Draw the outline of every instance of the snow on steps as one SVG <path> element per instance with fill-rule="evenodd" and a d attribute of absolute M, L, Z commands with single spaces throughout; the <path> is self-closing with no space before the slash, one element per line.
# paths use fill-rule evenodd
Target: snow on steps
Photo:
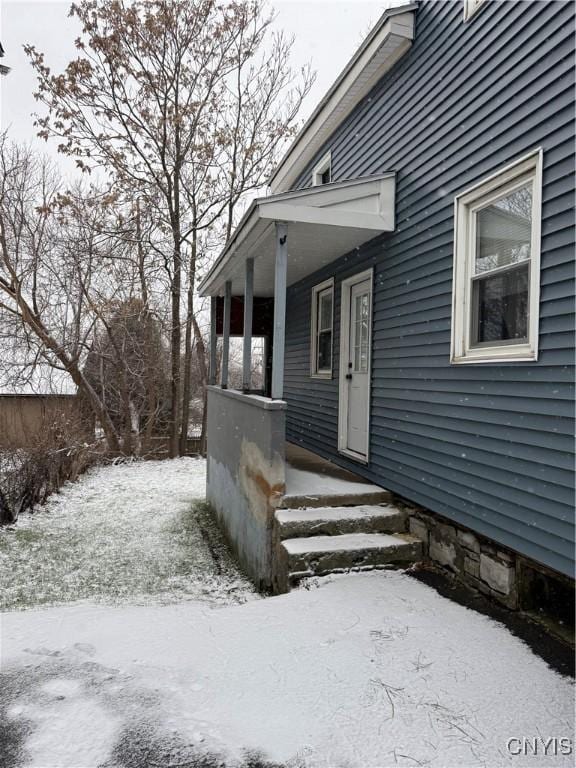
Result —
<path fill-rule="evenodd" d="M 315 487 L 291 488 L 292 494 L 284 497 L 282 508 L 275 512 L 273 538 L 275 552 L 273 581 L 275 593 L 287 592 L 303 578 L 337 572 L 408 566 L 422 558 L 422 541 L 407 533 L 407 511 L 389 503 L 392 495 L 384 489 L 367 483 L 343 482 L 335 483 L 334 478 L 317 478 Z M 305 488 L 309 489 L 306 496 L 296 494 Z"/>
<path fill-rule="evenodd" d="M 316 536 L 288 539 L 279 543 L 277 551 L 279 568 L 276 589 L 280 592 L 286 592 L 304 578 L 351 570 L 407 566 L 421 559 L 422 555 L 422 542 L 411 534 L 350 533 L 331 536 Z"/>
<path fill-rule="evenodd" d="M 389 491 L 378 486 L 359 479 L 358 481 L 298 470 L 288 465 L 286 475 L 286 485 L 287 489 L 282 501 L 283 508 L 293 509 L 319 507 L 340 507 L 383 503 L 391 501 L 392 495 Z"/>
<path fill-rule="evenodd" d="M 392 505 L 384 504 L 382 505 L 362 505 L 351 507 L 325 507 L 301 509 L 280 509 L 276 511 L 275 516 L 279 540 L 302 537 L 326 535 L 331 536 L 350 533 L 395 533 L 405 530 L 406 524 L 406 512 Z"/>
<path fill-rule="evenodd" d="M 347 491 L 321 491 L 304 494 L 289 492 L 282 499 L 283 508 L 295 509 L 321 507 L 327 507 L 365 505 L 371 505 L 389 502 L 393 496 L 390 492 L 377 486 L 366 485 L 363 490 Z"/>

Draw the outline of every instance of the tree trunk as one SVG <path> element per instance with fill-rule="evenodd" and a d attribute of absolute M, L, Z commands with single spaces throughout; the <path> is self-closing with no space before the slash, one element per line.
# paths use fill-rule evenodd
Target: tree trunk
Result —
<path fill-rule="evenodd" d="M 181 332 L 180 309 L 181 279 L 181 261 L 180 244 L 174 250 L 174 271 L 172 279 L 171 292 L 172 307 L 171 318 L 172 325 L 171 330 L 171 405 L 169 431 L 169 455 L 171 459 L 178 455 L 179 441 L 181 377 Z"/>
<path fill-rule="evenodd" d="M 147 286 L 145 268 L 145 254 L 142 242 L 140 203 L 138 198 L 136 204 L 136 231 L 138 262 L 138 271 L 140 283 L 141 298 L 145 309 L 148 310 L 149 306 L 148 288 Z"/>
<path fill-rule="evenodd" d="M 121 451 L 117 433 L 108 413 L 100 401 L 95 391 L 84 378 L 83 374 L 76 367 L 76 370 L 67 369 L 69 373 L 90 406 L 105 435 L 109 450 L 114 453 L 119 454 Z"/>
<path fill-rule="evenodd" d="M 187 448 L 191 391 L 192 367 L 192 345 L 194 310 L 194 297 L 195 275 L 197 248 L 197 235 L 194 229 L 191 249 L 191 253 L 189 267 L 189 275 L 187 297 L 187 310 L 185 332 L 185 342 L 182 396 L 181 430 L 180 437 L 180 454 L 185 455 Z"/>
<path fill-rule="evenodd" d="M 181 407 L 181 319 L 180 314 L 181 306 L 182 270 L 182 243 L 180 209 L 180 183 L 181 157 L 180 128 L 176 122 L 175 131 L 175 153 L 173 199 L 173 211 L 171 217 L 172 231 L 174 246 L 173 273 L 171 285 L 172 305 L 171 352 L 171 404 L 169 450 L 169 455 L 172 459 L 178 455 Z M 178 94 L 176 92 L 175 119 L 178 120 Z"/>

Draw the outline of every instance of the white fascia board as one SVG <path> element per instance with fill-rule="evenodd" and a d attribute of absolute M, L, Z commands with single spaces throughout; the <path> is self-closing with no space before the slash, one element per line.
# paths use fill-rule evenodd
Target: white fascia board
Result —
<path fill-rule="evenodd" d="M 274 172 L 269 183 L 274 194 L 288 189 L 323 144 L 352 110 L 407 51 L 411 46 L 414 36 L 414 12 L 417 6 L 413 4 L 391 9 L 385 12 L 370 34 L 305 124 Z"/>
<path fill-rule="evenodd" d="M 346 211 L 340 208 L 336 210 L 299 205 L 291 205 L 284 203 L 275 203 L 261 207 L 260 218 L 276 221 L 284 221 L 290 223 L 304 223 L 372 230 L 382 232 L 384 228 L 384 222 L 381 216 L 377 214 L 352 211 Z"/>

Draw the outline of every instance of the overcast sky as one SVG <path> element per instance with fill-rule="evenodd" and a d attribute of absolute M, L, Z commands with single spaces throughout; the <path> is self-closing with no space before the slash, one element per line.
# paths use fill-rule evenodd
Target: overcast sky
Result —
<path fill-rule="evenodd" d="M 3 130 L 9 127 L 12 137 L 27 141 L 37 141 L 31 113 L 43 108 L 34 101 L 35 79 L 21 45 L 31 43 L 46 54 L 46 62 L 54 72 L 61 71 L 76 53 L 73 42 L 79 31 L 76 21 L 67 17 L 70 2 L 55 2 L 51 0 L 0 0 L 0 38 L 5 50 L 4 63 L 12 68 L 10 74 L 2 79 L 0 87 L 0 119 Z M 381 0 L 271 0 L 271 5 L 277 12 L 277 26 L 294 35 L 293 64 L 298 67 L 310 61 L 317 72 L 317 81 L 306 102 L 302 117 L 306 117 L 328 89 L 384 9 L 392 3 Z"/>

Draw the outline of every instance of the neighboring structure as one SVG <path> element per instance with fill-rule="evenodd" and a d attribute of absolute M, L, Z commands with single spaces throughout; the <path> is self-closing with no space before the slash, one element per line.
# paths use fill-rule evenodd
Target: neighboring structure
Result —
<path fill-rule="evenodd" d="M 78 421 L 87 419 L 86 413 L 76 392 L 76 388 L 68 375 L 45 364 L 37 363 L 25 376 L 21 365 L 13 364 L 14 376 L 9 375 L 11 365 L 0 359 L 0 448 L 15 447 L 33 444 L 49 425 L 62 419 Z"/>
<path fill-rule="evenodd" d="M 0 75 L 5 75 L 9 73 L 11 68 L 3 64 L 0 64 Z M 0 44 L 0 58 L 3 58 L 5 54 L 4 49 L 1 43 Z"/>
<path fill-rule="evenodd" d="M 49 425 L 66 419 L 78 422 L 86 420 L 86 414 L 77 395 L 65 395 L 5 394 L 0 391 L 0 448 L 28 446 L 37 442 L 39 435 L 44 435 Z"/>
<path fill-rule="evenodd" d="M 213 298 L 213 356 L 215 360 L 216 302 L 224 302 L 222 385 L 210 387 L 208 401 L 208 494 L 249 570 L 265 585 L 272 579 L 274 513 L 286 492 L 285 438 L 421 507 L 409 527 L 422 538 L 431 556 L 514 607 L 520 570 L 534 577 L 540 568 L 573 577 L 574 543 L 573 375 L 574 349 L 574 3 L 467 0 L 410 4 L 386 12 L 301 131 L 271 178 L 271 197 L 255 200 L 200 289 Z M 252 297 L 274 299 L 271 379 L 265 396 L 226 390 L 231 297 L 244 295 L 244 337 L 249 340 L 254 321 Z M 245 371 L 250 371 L 250 344 L 245 344 Z"/>

